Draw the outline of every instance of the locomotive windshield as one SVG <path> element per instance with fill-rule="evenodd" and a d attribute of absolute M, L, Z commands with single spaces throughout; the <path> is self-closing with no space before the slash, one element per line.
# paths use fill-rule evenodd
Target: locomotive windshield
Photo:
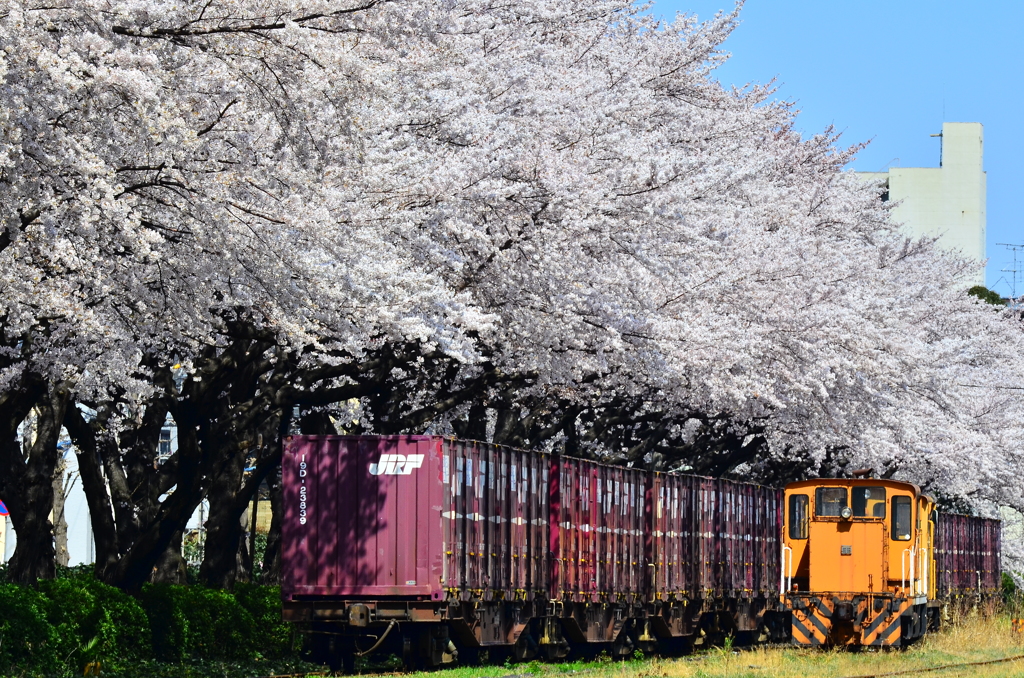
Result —
<path fill-rule="evenodd" d="M 830 487 L 818 487 L 815 492 L 815 515 L 821 517 L 840 517 L 842 509 L 848 506 L 846 488 Z"/>
<path fill-rule="evenodd" d="M 882 487 L 856 487 L 852 489 L 853 497 L 852 496 L 853 512 L 855 517 L 862 517 L 885 518 L 885 512 L 886 490 Z"/>

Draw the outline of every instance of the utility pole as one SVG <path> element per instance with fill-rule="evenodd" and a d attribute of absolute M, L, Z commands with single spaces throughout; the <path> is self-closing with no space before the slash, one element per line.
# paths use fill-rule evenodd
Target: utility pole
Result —
<path fill-rule="evenodd" d="M 1013 252 L 1013 267 L 1001 269 L 1001 272 L 1007 272 L 1012 274 L 1011 279 L 1009 282 L 1011 290 L 1011 306 L 1016 306 L 1019 297 L 1017 292 L 1018 274 L 1022 272 L 1020 264 L 1024 262 L 1018 262 L 1018 252 L 1024 252 L 1024 245 L 1019 244 L 1001 243 L 996 244 L 1005 247 Z"/>

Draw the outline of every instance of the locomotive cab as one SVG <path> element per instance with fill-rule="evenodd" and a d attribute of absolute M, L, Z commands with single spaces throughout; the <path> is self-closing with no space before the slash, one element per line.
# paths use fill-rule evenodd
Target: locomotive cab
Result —
<path fill-rule="evenodd" d="M 871 478 L 821 479 L 791 483 L 785 489 L 785 506 L 780 588 L 784 606 L 791 612 L 791 639 L 797 645 L 854 645 L 897 646 L 906 644 L 925 634 L 930 609 L 935 612 L 935 572 L 934 561 L 935 503 L 914 484 Z"/>

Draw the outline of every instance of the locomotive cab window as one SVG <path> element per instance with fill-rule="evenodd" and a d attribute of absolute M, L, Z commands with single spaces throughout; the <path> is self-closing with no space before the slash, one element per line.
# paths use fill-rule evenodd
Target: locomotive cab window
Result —
<path fill-rule="evenodd" d="M 821 487 L 816 489 L 815 494 L 815 514 L 819 517 L 841 517 L 841 511 L 848 506 L 846 488 L 828 487 Z"/>
<path fill-rule="evenodd" d="M 853 515 L 856 517 L 879 518 L 885 518 L 885 510 L 886 490 L 882 487 L 856 487 L 852 489 L 852 501 Z"/>
<path fill-rule="evenodd" d="M 892 540 L 907 541 L 911 540 L 912 522 L 912 502 L 909 497 L 901 496 L 892 497 Z"/>
<path fill-rule="evenodd" d="M 809 497 L 805 494 L 796 494 L 789 497 L 788 529 L 790 539 L 807 539 L 808 535 L 809 527 L 808 523 L 809 515 L 808 509 L 809 505 Z"/>

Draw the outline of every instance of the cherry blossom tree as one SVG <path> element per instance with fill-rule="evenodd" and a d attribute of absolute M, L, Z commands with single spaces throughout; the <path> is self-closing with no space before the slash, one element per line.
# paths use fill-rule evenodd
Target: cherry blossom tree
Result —
<path fill-rule="evenodd" d="M 974 264 L 938 252 L 930 241 L 907 242 L 890 221 L 876 189 L 841 170 L 858 148 L 842 149 L 832 131 L 804 140 L 793 130 L 794 112 L 764 88 L 728 91 L 708 77 L 735 15 L 699 25 L 685 18 L 663 26 L 620 5 L 590 5 L 590 14 L 565 3 L 520 22 L 465 12 L 456 31 L 465 54 L 411 93 L 415 101 L 399 109 L 421 141 L 422 159 L 432 170 L 401 176 L 393 191 L 425 205 L 417 227 L 430 235 L 421 256 L 443 263 L 452 288 L 472 291 L 482 309 L 502 316 L 494 332 L 483 338 L 496 372 L 530 376 L 535 387 L 491 392 L 496 416 L 510 400 L 520 442 L 531 446 L 547 434 L 595 453 L 639 460 L 657 453 L 685 469 L 756 474 L 778 481 L 799 473 L 841 470 L 843 464 L 865 465 L 954 495 L 1017 502 L 1019 396 L 1021 340 L 1018 324 L 983 307 L 964 293 Z M 455 198 L 436 188 L 443 177 Z M 536 397 L 533 411 L 519 407 Z"/>
<path fill-rule="evenodd" d="M 33 407 L 73 435 L 88 490 L 102 577 L 130 588 L 139 586 L 176 539 L 196 504 L 213 491 L 220 551 L 208 555 L 203 578 L 229 586 L 238 572 L 239 517 L 258 482 L 273 472 L 281 437 L 291 430 L 450 433 L 658 467 L 777 481 L 864 464 L 954 498 L 1024 507 L 1018 486 L 1023 355 L 1019 322 L 965 294 L 973 264 L 901 236 L 877 190 L 842 170 L 859 148 L 843 148 L 832 130 L 805 139 L 794 130 L 795 111 L 768 87 L 725 88 L 712 78 L 737 12 L 701 24 L 688 16 L 663 24 L 621 0 L 491 3 L 482 0 L 250 3 L 83 2 L 61 9 L 7 0 L 0 12 L 2 111 L 0 266 L 0 361 L 0 493 L 31 485 L 40 491 L 7 503 L 44 535 L 17 577 L 46 576 L 48 441 L 26 456 L 14 433 Z M 169 415 L 179 427 L 179 453 L 155 468 L 156 435 Z"/>
<path fill-rule="evenodd" d="M 363 24 L 364 14 L 376 4 L 262 7 L 101 3 L 42 8 L 11 1 L 2 8 L 4 101 L 0 186 L 5 206 L 0 237 L 3 339 L 2 391 L 4 491 L 10 498 L 18 531 L 48 540 L 46 479 L 53 471 L 48 454 L 37 470 L 16 444 L 15 431 L 30 409 L 57 391 L 75 400 L 122 454 L 138 445 L 138 435 L 117 433 L 144 424 L 151 433 L 175 407 L 155 401 L 168 392 L 170 365 L 181 365 L 195 383 L 230 344 L 263 334 L 284 354 L 326 342 L 356 354 L 367 343 L 408 336 L 427 338 L 444 329 L 446 347 L 464 352 L 458 326 L 480 320 L 427 272 L 418 271 L 386 226 L 356 219 L 350 206 L 366 188 L 351 181 L 362 141 L 347 102 L 376 99 L 378 83 L 361 72 L 408 25 L 407 8 L 385 5 Z M 151 497 L 176 489 L 153 516 L 145 551 L 160 552 L 208 487 L 208 473 L 183 453 L 172 478 L 154 481 Z M 13 568 L 16 579 L 47 575 L 45 548 L 31 565 Z M 113 484 L 119 474 L 108 466 L 94 479 Z M 114 519 L 109 507 L 94 512 L 94 522 Z M 130 502 L 124 507 L 134 523 L 139 516 Z M 203 423 L 188 421 L 187 431 L 201 430 Z M 256 355 L 255 360 L 276 362 L 277 356 Z M 106 498 L 92 491 L 98 509 Z"/>

